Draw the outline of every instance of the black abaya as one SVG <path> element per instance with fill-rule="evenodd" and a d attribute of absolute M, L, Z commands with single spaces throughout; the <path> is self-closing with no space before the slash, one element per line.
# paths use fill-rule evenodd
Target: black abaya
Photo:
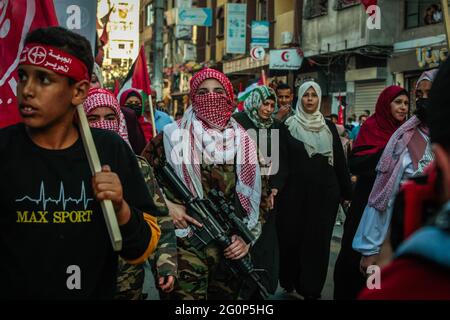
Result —
<path fill-rule="evenodd" d="M 278 189 L 277 204 L 278 215 L 277 220 L 277 225 L 280 247 L 280 285 L 288 291 L 295 289 L 300 294 L 307 298 L 316 298 L 320 297 L 327 273 L 331 238 L 339 203 L 342 198 L 349 199 L 351 192 L 350 179 L 340 139 L 335 125 L 328 121 L 326 122 L 333 136 L 333 151 L 334 163 L 332 167 L 328 162 L 328 158 L 319 154 L 309 157 L 303 143 L 292 136 L 284 124 L 280 131 L 280 169 L 277 175 L 271 179 L 272 187 Z"/>
<path fill-rule="evenodd" d="M 260 274 L 263 282 L 268 290 L 271 294 L 275 293 L 278 284 L 279 264 L 279 252 L 278 239 L 276 231 L 276 215 L 274 210 L 270 210 L 267 206 L 267 198 L 270 193 L 270 188 L 267 176 L 262 176 L 262 196 L 260 210 L 260 221 L 263 221 L 262 231 L 260 236 L 250 250 L 250 252 L 255 269 L 266 270 Z M 247 130 L 252 129 L 256 131 L 256 135 L 258 147 L 262 146 L 260 131 L 250 119 L 245 112 L 240 112 L 233 115 L 237 122 Z M 267 150 L 259 150 L 265 155 L 270 156 L 272 140 L 272 130 L 279 129 L 280 123 L 276 119 L 274 123 L 267 131 Z M 240 295 L 245 299 L 251 299 L 258 298 L 257 294 L 256 285 L 252 288 L 249 288 Z"/>
<path fill-rule="evenodd" d="M 334 271 L 334 300 L 351 300 L 356 299 L 358 294 L 365 286 L 366 278 L 360 273 L 359 268 L 361 254 L 352 248 L 352 243 L 364 211 L 376 177 L 376 166 L 381 156 L 383 150 L 375 154 L 360 156 L 353 155 L 362 149 L 355 148 L 352 153 L 349 159 L 349 166 L 351 173 L 358 176 L 351 205 L 346 216 L 343 236 L 341 244 L 341 249 L 337 259 Z"/>

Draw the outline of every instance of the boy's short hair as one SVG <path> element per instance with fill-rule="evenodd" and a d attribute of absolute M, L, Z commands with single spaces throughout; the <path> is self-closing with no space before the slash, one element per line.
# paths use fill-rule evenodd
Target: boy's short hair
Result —
<path fill-rule="evenodd" d="M 276 88 L 276 92 L 278 95 L 278 90 L 285 90 L 289 89 L 291 92 L 292 94 L 292 90 L 291 87 L 287 84 L 282 82 L 283 83 L 279 83 Z"/>
<path fill-rule="evenodd" d="M 36 43 L 53 46 L 76 57 L 85 64 L 88 70 L 88 74 L 91 75 L 93 71 L 94 61 L 91 44 L 85 37 L 61 27 L 48 27 L 44 28 L 40 28 L 28 33 L 25 39 L 25 44 L 32 43 Z M 69 83 L 73 84 L 75 80 L 69 78 Z"/>
<path fill-rule="evenodd" d="M 369 116 L 366 114 L 361 114 L 358 118 L 359 121 L 361 121 L 363 117 L 367 118 Z"/>

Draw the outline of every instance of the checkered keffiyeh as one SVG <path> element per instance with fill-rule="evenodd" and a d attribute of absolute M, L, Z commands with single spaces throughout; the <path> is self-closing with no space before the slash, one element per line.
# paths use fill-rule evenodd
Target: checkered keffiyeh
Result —
<path fill-rule="evenodd" d="M 111 109 L 115 114 L 118 121 L 100 121 L 90 122 L 90 126 L 92 127 L 115 131 L 129 144 L 128 134 L 125 119 L 120 109 L 119 103 L 112 93 L 105 89 L 98 88 L 89 90 L 88 96 L 83 105 L 86 113 L 88 115 L 94 110 L 101 107 L 107 107 Z"/>
<path fill-rule="evenodd" d="M 202 70 L 193 76 L 190 82 L 190 92 L 193 109 L 197 117 L 208 125 L 208 126 L 220 129 L 224 129 L 230 118 L 235 108 L 234 103 L 234 96 L 232 84 L 224 74 L 216 70 L 207 68 Z M 226 92 L 226 95 L 212 92 L 206 94 L 198 95 L 197 92 L 201 84 L 208 79 L 215 79 L 222 85 Z"/>
<path fill-rule="evenodd" d="M 261 196 L 261 179 L 258 161 L 256 145 L 244 128 L 233 119 L 229 110 L 234 97 L 231 83 L 225 75 L 218 71 L 210 69 L 204 69 L 195 75 L 191 81 L 191 99 L 194 105 L 197 100 L 196 92 L 203 81 L 212 78 L 218 80 L 225 89 L 228 97 L 213 93 L 202 95 L 203 99 L 198 99 L 203 102 L 213 101 L 212 105 L 198 105 L 189 107 L 182 119 L 165 127 L 164 132 L 164 142 L 166 157 L 178 176 L 184 180 L 192 193 L 203 198 L 203 190 L 201 182 L 201 170 L 200 165 L 201 161 L 212 164 L 235 164 L 237 177 L 236 186 L 236 193 L 248 218 L 247 225 L 251 229 L 257 224 L 259 215 L 259 207 Z M 184 146 L 183 153 L 172 152 L 177 141 L 177 136 L 186 133 L 183 137 Z M 210 112 L 208 121 L 204 120 L 205 114 L 203 108 L 213 107 Z M 211 127 L 211 122 L 217 125 Z M 221 108 L 226 110 L 217 110 Z"/>

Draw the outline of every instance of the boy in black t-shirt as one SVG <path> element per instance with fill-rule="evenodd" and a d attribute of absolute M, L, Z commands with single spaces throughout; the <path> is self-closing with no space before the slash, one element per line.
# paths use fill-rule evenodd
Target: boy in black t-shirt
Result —
<path fill-rule="evenodd" d="M 157 209 L 148 193 L 133 152 L 116 133 L 99 129 L 91 129 L 102 165 L 102 172 L 92 177 L 79 132 L 74 120 L 75 106 L 85 101 L 89 88 L 93 65 L 93 59 L 90 43 L 84 38 L 59 26 L 36 30 L 27 35 L 19 64 L 18 102 L 23 123 L 0 130 L 0 250 L 2 254 L 0 261 L 0 298 L 54 298 L 61 299 L 112 298 L 115 289 L 117 264 L 117 255 L 112 249 L 99 201 L 107 199 L 112 201 L 123 238 L 123 248 L 119 254 L 131 264 L 143 263 L 155 248 L 159 237 L 159 230 L 154 219 L 148 213 L 157 214 Z"/>

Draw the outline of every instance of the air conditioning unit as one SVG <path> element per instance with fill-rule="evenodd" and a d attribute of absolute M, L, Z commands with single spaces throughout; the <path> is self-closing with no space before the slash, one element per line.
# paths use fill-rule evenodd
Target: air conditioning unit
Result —
<path fill-rule="evenodd" d="M 281 32 L 281 41 L 282 45 L 287 45 L 292 43 L 293 41 L 293 36 L 292 32 L 285 31 L 287 32 Z"/>

